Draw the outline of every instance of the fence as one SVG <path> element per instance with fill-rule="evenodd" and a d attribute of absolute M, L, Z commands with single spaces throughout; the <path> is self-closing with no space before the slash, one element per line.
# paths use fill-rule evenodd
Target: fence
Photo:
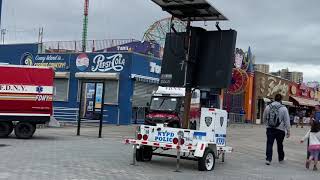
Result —
<path fill-rule="evenodd" d="M 246 123 L 245 119 L 245 115 L 244 114 L 234 113 L 228 113 L 228 123 L 231 124 L 241 124 Z"/>
<path fill-rule="evenodd" d="M 65 124 L 76 124 L 78 121 L 78 115 L 79 109 L 77 108 L 58 107 L 54 107 L 53 115 L 60 123 Z M 82 119 L 81 122 L 84 123 L 92 124 L 92 123 L 97 123 L 100 121 L 98 120 L 88 120 Z M 108 115 L 104 114 L 103 117 L 108 117 Z M 103 123 L 108 122 L 104 120 Z M 108 110 L 102 110 L 105 112 Z"/>
<path fill-rule="evenodd" d="M 51 41 L 47 42 L 44 42 L 40 44 L 39 45 L 39 53 L 73 53 L 82 52 L 82 41 Z M 106 39 L 104 40 L 90 40 L 86 41 L 86 52 L 103 52 L 108 48 L 121 45 L 132 42 L 138 41 L 139 40 L 131 39 Z"/>

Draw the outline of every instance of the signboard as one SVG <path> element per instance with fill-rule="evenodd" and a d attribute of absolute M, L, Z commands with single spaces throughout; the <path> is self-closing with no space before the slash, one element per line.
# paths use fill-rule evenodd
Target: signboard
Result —
<path fill-rule="evenodd" d="M 88 54 L 86 53 L 82 53 L 76 56 L 76 66 L 79 71 L 83 71 L 83 72 L 87 71 L 96 72 L 120 72 L 124 69 L 127 62 L 127 56 L 124 55 L 119 53 L 117 54 L 100 54 L 92 53 Z"/>
<path fill-rule="evenodd" d="M 161 72 L 161 66 L 156 64 L 155 62 L 149 62 L 150 69 L 150 73 L 160 74 Z"/>
<path fill-rule="evenodd" d="M 287 80 L 274 76 L 260 72 L 256 71 L 255 74 L 256 87 L 255 85 L 256 90 L 255 90 L 257 97 L 262 98 L 275 98 L 273 97 L 277 94 L 281 94 L 283 96 L 283 100 L 287 101 L 289 100 L 289 96 L 290 86 L 291 82 Z"/>
<path fill-rule="evenodd" d="M 103 117 L 104 91 L 104 82 L 102 81 L 85 81 L 81 82 L 81 90 L 79 112 L 78 122 L 77 135 L 81 135 L 80 134 L 81 121 L 87 121 L 98 120 L 100 121 L 99 132 L 99 138 L 101 137 L 102 125 Z"/>
<path fill-rule="evenodd" d="M 100 55 L 96 55 L 93 59 L 91 69 L 92 72 L 107 72 L 112 70 L 115 71 L 119 72 L 123 70 L 126 60 L 124 59 L 122 54 L 115 54 L 111 56 L 106 56 L 102 54 L 98 54 Z"/>
<path fill-rule="evenodd" d="M 70 65 L 70 56 L 72 55 L 67 56 L 60 54 L 40 54 L 34 55 L 30 53 L 27 52 L 22 55 L 20 62 L 21 65 L 36 66 L 47 67 L 51 67 L 57 70 L 63 71 L 69 69 Z"/>
<path fill-rule="evenodd" d="M 294 96 L 306 98 L 313 99 L 317 98 L 316 97 L 316 92 L 314 88 L 310 87 L 309 87 L 305 84 L 304 83 L 300 84 L 292 83 L 290 86 L 290 94 Z"/>
<path fill-rule="evenodd" d="M 160 58 L 160 45 L 156 43 L 146 41 L 142 42 L 138 41 L 133 41 L 135 42 L 126 43 L 121 45 L 115 46 L 106 49 L 95 51 L 98 52 L 113 52 L 126 51 L 139 53 L 156 57 Z"/>
<path fill-rule="evenodd" d="M 82 86 L 82 95 L 80 111 L 81 112 L 80 115 L 81 118 L 91 120 L 96 120 L 100 118 L 98 116 L 101 114 L 103 97 L 103 91 L 104 85 L 101 81 L 101 83 L 91 82 L 84 82 Z"/>
<path fill-rule="evenodd" d="M 93 119 L 94 113 L 93 109 L 94 103 L 95 97 L 94 99 L 95 93 L 95 83 L 85 83 L 83 86 L 83 92 L 82 90 L 83 96 L 83 98 L 81 106 L 81 118 L 89 119 Z"/>
<path fill-rule="evenodd" d="M 96 86 L 96 90 L 95 105 L 95 109 L 96 111 L 100 111 L 102 107 L 103 90 L 103 83 L 98 83 Z"/>

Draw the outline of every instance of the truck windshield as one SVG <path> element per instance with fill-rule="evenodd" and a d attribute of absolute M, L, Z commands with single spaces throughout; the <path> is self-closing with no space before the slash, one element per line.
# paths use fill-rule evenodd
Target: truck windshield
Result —
<path fill-rule="evenodd" d="M 163 111 L 175 111 L 177 107 L 178 100 L 177 98 L 167 97 L 153 97 L 151 101 L 150 110 Z"/>

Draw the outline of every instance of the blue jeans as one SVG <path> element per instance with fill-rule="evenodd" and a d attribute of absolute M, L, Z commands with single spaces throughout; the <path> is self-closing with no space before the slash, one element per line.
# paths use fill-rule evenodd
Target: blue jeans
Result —
<path fill-rule="evenodd" d="M 272 160 L 273 149 L 273 145 L 275 140 L 277 141 L 278 159 L 279 161 L 283 161 L 285 156 L 285 154 L 283 148 L 283 143 L 285 136 L 285 132 L 281 130 L 272 128 L 267 128 L 267 132 L 266 133 L 267 135 L 266 160 L 271 162 Z"/>

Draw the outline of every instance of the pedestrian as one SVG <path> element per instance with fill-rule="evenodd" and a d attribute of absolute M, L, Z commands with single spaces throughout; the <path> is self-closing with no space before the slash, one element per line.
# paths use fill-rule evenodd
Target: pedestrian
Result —
<path fill-rule="evenodd" d="M 300 110 L 298 113 L 299 120 L 297 125 L 296 123 L 296 127 L 297 129 L 300 124 L 301 128 L 303 128 L 304 123 L 303 119 L 304 117 L 304 113 L 302 109 L 300 109 Z"/>
<path fill-rule="evenodd" d="M 266 132 L 267 137 L 266 150 L 266 165 L 270 165 L 272 160 L 273 148 L 274 140 L 278 141 L 277 142 L 278 157 L 279 163 L 283 163 L 284 161 L 285 154 L 283 148 L 283 143 L 285 136 L 290 137 L 290 120 L 288 110 L 283 104 L 282 106 L 282 95 L 278 93 L 275 97 L 275 101 L 270 104 L 265 108 L 263 116 L 263 119 L 267 127 Z"/>
<path fill-rule="evenodd" d="M 296 115 L 294 117 L 294 125 L 295 123 L 298 127 L 299 119 L 297 112 Z"/>
<path fill-rule="evenodd" d="M 309 140 L 308 153 L 309 151 L 310 155 L 308 159 L 306 161 L 306 168 L 309 169 L 311 161 L 314 160 L 314 165 L 313 170 L 316 171 L 317 169 L 317 165 L 320 152 L 320 123 L 317 121 L 313 121 L 311 124 L 311 128 L 300 142 L 301 143 L 302 143 L 307 140 Z"/>
<path fill-rule="evenodd" d="M 295 117 L 293 113 L 291 113 L 290 116 L 290 126 L 291 128 L 294 123 L 294 117 Z"/>

